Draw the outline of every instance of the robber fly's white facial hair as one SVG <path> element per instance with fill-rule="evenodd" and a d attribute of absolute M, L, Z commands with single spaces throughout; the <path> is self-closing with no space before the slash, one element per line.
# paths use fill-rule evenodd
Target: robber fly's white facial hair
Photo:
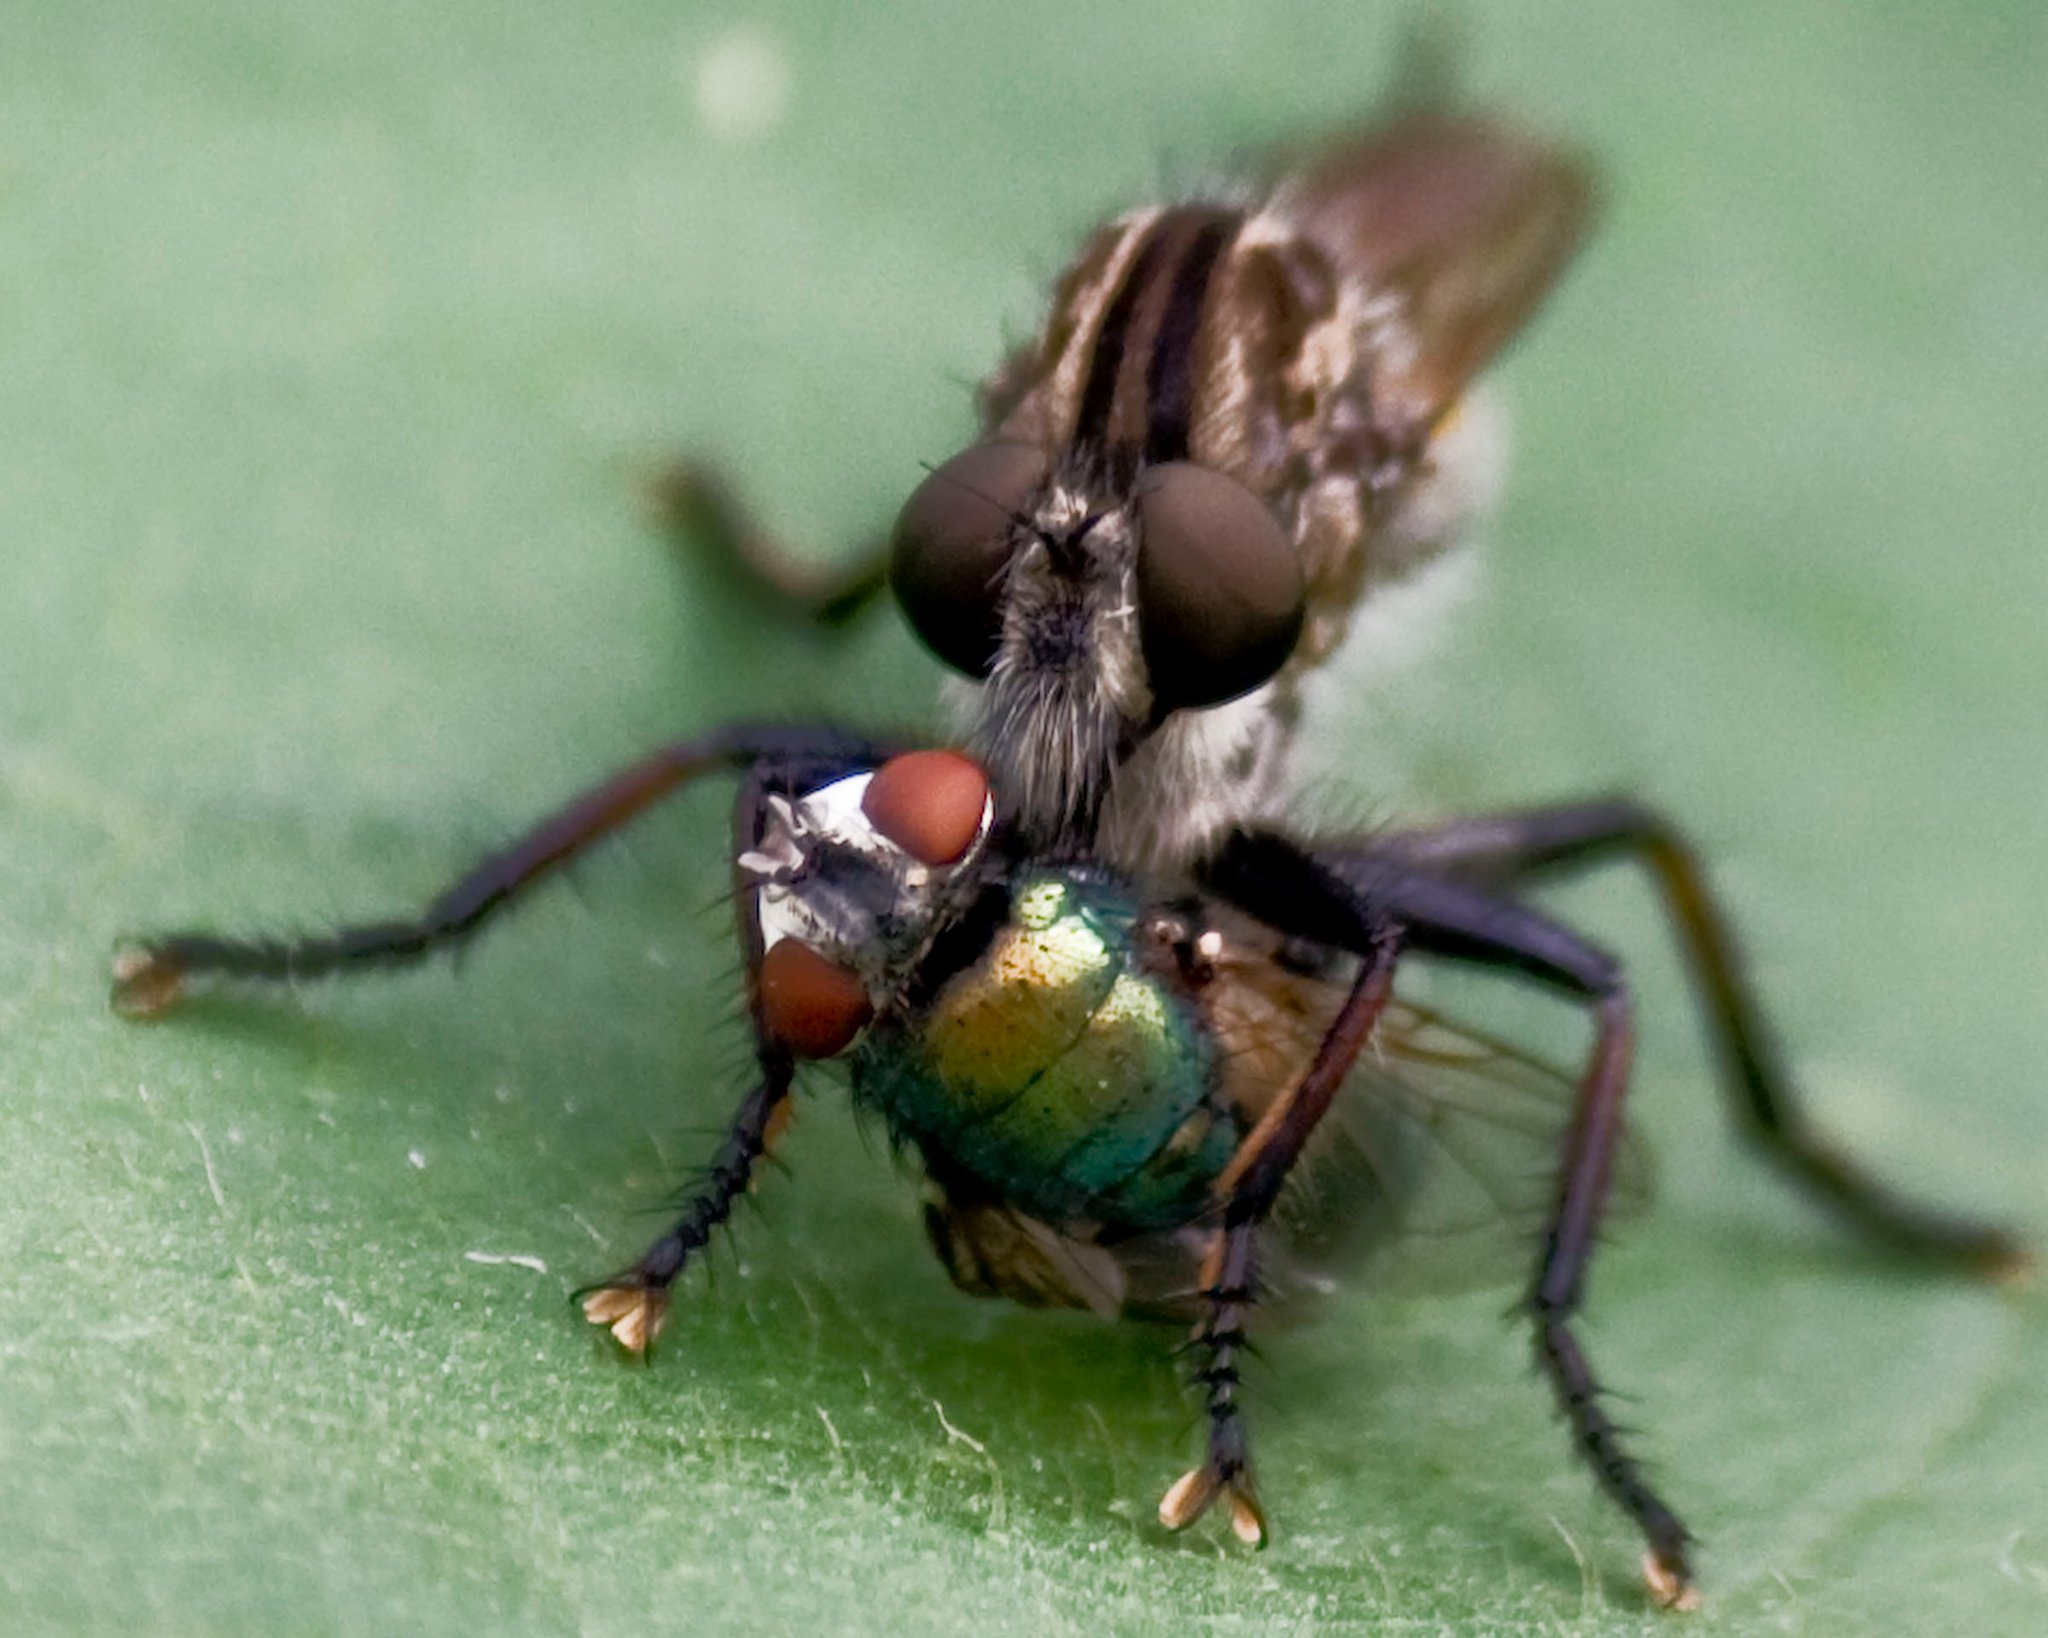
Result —
<path fill-rule="evenodd" d="M 992 775 L 991 784 L 1014 804 L 1014 818 L 1034 845 L 1054 849 L 1090 841 L 1120 759 L 1148 723 L 1153 705 L 1141 654 L 1133 589 L 1135 543 L 1129 506 L 1092 510 L 1087 495 L 1061 484 L 1034 511 L 1031 526 L 1009 564 L 1003 590 L 1003 636 L 994 665 L 975 707 L 972 746 Z"/>

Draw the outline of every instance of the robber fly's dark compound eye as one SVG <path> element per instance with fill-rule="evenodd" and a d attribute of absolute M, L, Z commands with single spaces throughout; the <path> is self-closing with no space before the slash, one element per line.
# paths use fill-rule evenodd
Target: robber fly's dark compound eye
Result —
<path fill-rule="evenodd" d="M 1011 548 L 1012 522 L 1043 482 L 1048 465 L 1042 450 L 1017 442 L 992 442 L 971 447 L 934 470 L 909 497 L 893 531 L 889 577 L 892 588 L 915 633 L 942 661 L 971 676 L 986 676 L 1001 639 L 1000 592 Z"/>
<path fill-rule="evenodd" d="M 1162 711 L 1218 704 L 1251 690 L 1272 676 L 1293 650 L 1304 616 L 1304 589 L 1295 551 L 1266 505 L 1234 479 L 1191 463 L 1173 462 L 1155 467 L 1140 480 L 1136 503 L 1140 541 L 1136 570 L 1140 633 L 1149 680 Z"/>
<path fill-rule="evenodd" d="M 873 1009 L 858 974 L 791 936 L 780 940 L 765 951 L 758 973 L 761 1021 L 768 1035 L 801 1059 L 821 1059 L 835 1056 L 851 1043 L 870 1018 Z"/>
<path fill-rule="evenodd" d="M 988 803 L 988 782 L 980 766 L 969 758 L 951 750 L 926 750 L 899 755 L 884 763 L 873 775 L 862 798 L 862 809 L 877 831 L 925 866 L 942 867 L 959 862 L 977 838 Z"/>

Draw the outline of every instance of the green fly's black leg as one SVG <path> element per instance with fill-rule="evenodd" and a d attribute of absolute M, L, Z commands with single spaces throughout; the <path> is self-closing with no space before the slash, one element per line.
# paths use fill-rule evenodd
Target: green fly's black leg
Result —
<path fill-rule="evenodd" d="M 726 1133 L 677 1221 L 629 1267 L 574 1294 L 587 1320 L 610 1329 L 615 1340 L 629 1352 L 646 1358 L 665 1323 L 671 1285 L 727 1219 L 788 1118 L 795 1066 L 792 1054 L 772 1038 L 762 1021 L 759 973 L 763 947 L 753 883 L 737 859 L 761 842 L 770 795 L 810 788 L 834 775 L 884 760 L 879 753 L 850 763 L 843 755 L 829 754 L 822 759 L 753 765 L 743 776 L 735 800 L 732 827 L 736 911 L 748 1016 L 753 1032 L 759 1079 L 735 1112 Z"/>
<path fill-rule="evenodd" d="M 727 574 L 739 590 L 778 617 L 801 619 L 832 630 L 848 625 L 870 607 L 887 588 L 887 544 L 870 546 L 849 566 L 818 565 L 792 553 L 762 527 L 714 466 L 682 458 L 658 472 L 649 483 L 650 499 L 663 530 L 709 550 L 713 564 Z"/>
<path fill-rule="evenodd" d="M 620 1346 L 637 1355 L 647 1355 L 664 1324 L 671 1285 L 727 1219 L 751 1180 L 755 1165 L 767 1151 L 787 1109 L 795 1065 L 789 1054 L 763 1051 L 762 1078 L 740 1104 L 701 1182 L 676 1222 L 629 1267 L 575 1294 L 586 1318 L 609 1329 Z"/>
<path fill-rule="evenodd" d="M 1308 1138 L 1336 1096 L 1390 998 L 1401 943 L 1397 930 L 1383 919 L 1361 918 L 1354 943 L 1365 951 L 1360 971 L 1303 1077 L 1280 1097 L 1242 1142 L 1214 1188 L 1221 1215 L 1203 1264 L 1199 1292 L 1204 1308 L 1188 1343 L 1197 1361 L 1192 1380 L 1202 1390 L 1208 1427 L 1204 1463 L 1177 1479 L 1161 1499 L 1159 1517 L 1167 1528 L 1183 1529 L 1220 1498 L 1226 1500 L 1234 1533 L 1249 1546 L 1264 1546 L 1269 1529 L 1254 1486 L 1247 1438 L 1238 1401 L 1238 1355 L 1246 1343 L 1246 1326 L 1257 1294 L 1256 1232 L 1271 1211 Z"/>
<path fill-rule="evenodd" d="M 2016 1278 L 2031 1265 L 2030 1251 L 2016 1236 L 1996 1227 L 1923 1206 L 1872 1177 L 1816 1132 L 1776 1051 L 1763 1015 L 1743 976 L 1735 942 L 1698 858 L 1680 833 L 1658 813 L 1629 799 L 1612 798 L 1456 821 L 1375 841 L 1363 856 L 1369 860 L 1399 860 L 1442 875 L 1512 890 L 1545 876 L 1625 860 L 1648 869 L 1680 941 L 1738 1124 L 1765 1156 L 1853 1228 L 1896 1251 L 1994 1278 Z"/>
<path fill-rule="evenodd" d="M 1595 1026 L 1595 1043 L 1581 1081 L 1560 1167 L 1558 1197 L 1527 1300 L 1539 1363 L 1549 1380 L 1578 1450 L 1607 1494 L 1635 1521 L 1648 1546 L 1646 1571 L 1653 1594 L 1665 1603 L 1684 1607 L 1695 1601 L 1688 1556 L 1690 1533 L 1648 1481 L 1601 1402 L 1601 1389 L 1570 1325 L 1580 1305 L 1622 1122 L 1633 1044 L 1630 998 L 1616 962 L 1602 951 L 1537 912 L 1482 888 L 1430 875 L 1400 862 L 1311 857 L 1285 838 L 1239 833 L 1228 842 L 1209 873 L 1215 890 L 1284 932 L 1359 951 L 1356 928 L 1367 915 L 1395 925 L 1408 949 L 1525 975 L 1588 1006 Z"/>
<path fill-rule="evenodd" d="M 353 926 L 299 938 L 235 940 L 200 932 L 175 932 L 136 940 L 116 954 L 112 1004 L 130 1016 L 154 1016 L 180 1001 L 192 981 L 209 978 L 286 983 L 339 973 L 386 969 L 413 964 L 466 940 L 496 913 L 539 882 L 679 788 L 709 772 L 760 768 L 791 788 L 820 772 L 874 765 L 888 749 L 833 729 L 738 725 L 661 748 L 569 802 L 516 841 L 481 861 L 414 918 Z"/>

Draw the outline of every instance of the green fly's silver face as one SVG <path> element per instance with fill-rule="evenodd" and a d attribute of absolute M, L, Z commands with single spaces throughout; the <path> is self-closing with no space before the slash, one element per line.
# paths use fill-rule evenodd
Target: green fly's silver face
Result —
<path fill-rule="evenodd" d="M 970 894 L 993 820 L 993 803 L 984 797 L 962 852 L 938 865 L 925 862 L 885 833 L 866 804 L 877 773 L 862 770 L 805 793 L 769 795 L 764 805 L 761 837 L 735 860 L 742 883 L 752 891 L 764 955 L 791 938 L 858 972 L 865 986 L 880 1000 L 914 971 L 942 920 Z"/>
<path fill-rule="evenodd" d="M 1619 960 L 1534 899 L 1546 880 L 1605 862 L 1643 866 L 1663 895 L 1701 1000 L 1736 1118 L 1787 1175 L 1853 1229 L 1936 1268 L 1997 1277 L 2022 1270 L 2028 1253 L 2001 1229 L 1924 1207 L 1849 1162 L 1806 1118 L 1699 860 L 1666 817 L 1612 796 L 1354 835 L 1305 833 L 1289 777 L 1310 684 L 1342 688 L 1375 663 L 1399 596 L 1441 573 L 1498 479 L 1499 447 L 1481 373 L 1536 309 L 1576 248 L 1590 214 L 1590 172 L 1573 154 L 1496 118 L 1413 105 L 1288 156 L 1238 187 L 1125 212 L 1088 235 L 1054 287 L 1042 328 L 986 378 L 977 425 L 906 499 L 886 546 L 842 576 L 797 568 L 704 465 L 680 461 L 662 488 L 672 517 L 790 615 L 840 622 L 886 585 L 951 682 L 960 750 L 817 723 L 734 723 L 685 736 L 589 788 L 406 917 L 280 941 L 177 932 L 138 939 L 114 959 L 114 1005 L 132 1017 L 164 1013 L 196 986 L 394 969 L 455 948 L 558 869 L 692 781 L 729 773 L 740 786 L 729 848 L 755 1071 L 677 1219 L 633 1261 L 577 1294 L 583 1316 L 637 1355 L 654 1345 L 677 1287 L 784 1136 L 801 1063 L 841 1060 L 855 1099 L 921 1166 L 931 1247 L 963 1291 L 1183 1323 L 1204 1425 L 1197 1462 L 1163 1490 L 1158 1518 L 1176 1530 L 1215 1510 L 1248 1545 L 1267 1541 L 1238 1364 L 1264 1305 L 1306 1286 L 1337 1249 L 1362 1272 L 1394 1268 L 1405 1244 L 1483 1241 L 1513 1259 L 1535 1355 L 1580 1459 L 1641 1540 L 1649 1591 L 1665 1605 L 1695 1601 L 1690 1535 L 1612 1418 L 1577 1329 L 1607 1207 L 1641 1192 L 1626 1124 L 1636 1000 Z M 1509 973 L 1583 1010 L 1592 1047 L 1568 1074 L 1395 993 L 1397 976 L 1426 961 Z"/>

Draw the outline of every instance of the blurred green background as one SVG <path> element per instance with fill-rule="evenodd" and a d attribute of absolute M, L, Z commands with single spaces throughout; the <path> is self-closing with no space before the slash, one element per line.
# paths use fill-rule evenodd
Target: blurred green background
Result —
<path fill-rule="evenodd" d="M 1196 1436 L 1161 1335 L 957 1297 L 923 1249 L 912 1186 L 825 1086 L 650 1371 L 609 1358 L 564 1294 L 637 1250 L 740 1088 L 745 1059 L 720 908 L 722 795 L 687 799 L 449 968 L 132 1028 L 104 1011 L 104 961 L 120 932 L 195 921 L 260 930 L 410 907 L 480 849 L 648 743 L 740 712 L 931 726 L 932 669 L 889 615 L 834 649 L 762 627 L 645 527 L 634 484 L 672 448 L 717 456 L 792 537 L 848 549 L 968 427 L 967 384 L 1036 319 L 1042 284 L 1097 215 L 1261 143 L 1341 122 L 1383 89 L 1409 9 L 1297 3 L 683 7 L 80 1 L 0 22 L 0 1552 L 0 1630 L 36 1632 L 1671 1632 L 1637 1591 L 1633 1537 L 1574 1464 L 1497 1290 L 1422 1302 L 1355 1291 L 1320 1324 L 1271 1337 L 1252 1391 L 1276 1546 L 1259 1558 L 1151 1522 Z M 1596 243 L 1502 376 L 1519 443 L 1483 586 L 1430 666 L 1319 721 L 1327 813 L 1429 810 L 1629 785 L 1685 815 L 1717 863 L 1800 1067 L 1829 1123 L 1900 1178 L 2046 1233 L 2041 817 L 2048 800 L 2041 433 L 2048 404 L 2048 13 L 2036 4 L 1606 4 L 1464 6 L 1473 90 L 1589 147 L 1610 195 Z M 2042 1303 L 1902 1276 L 1820 1225 L 1731 1147 L 1653 911 L 1623 882 L 1573 893 L 1569 907 L 1638 959 L 1646 1016 L 1638 1114 L 1663 1162 L 1659 1201 L 1597 1267 L 1588 1340 L 1703 1546 L 1704 1632 L 2024 1634 L 2048 1627 L 2048 1324 Z"/>

